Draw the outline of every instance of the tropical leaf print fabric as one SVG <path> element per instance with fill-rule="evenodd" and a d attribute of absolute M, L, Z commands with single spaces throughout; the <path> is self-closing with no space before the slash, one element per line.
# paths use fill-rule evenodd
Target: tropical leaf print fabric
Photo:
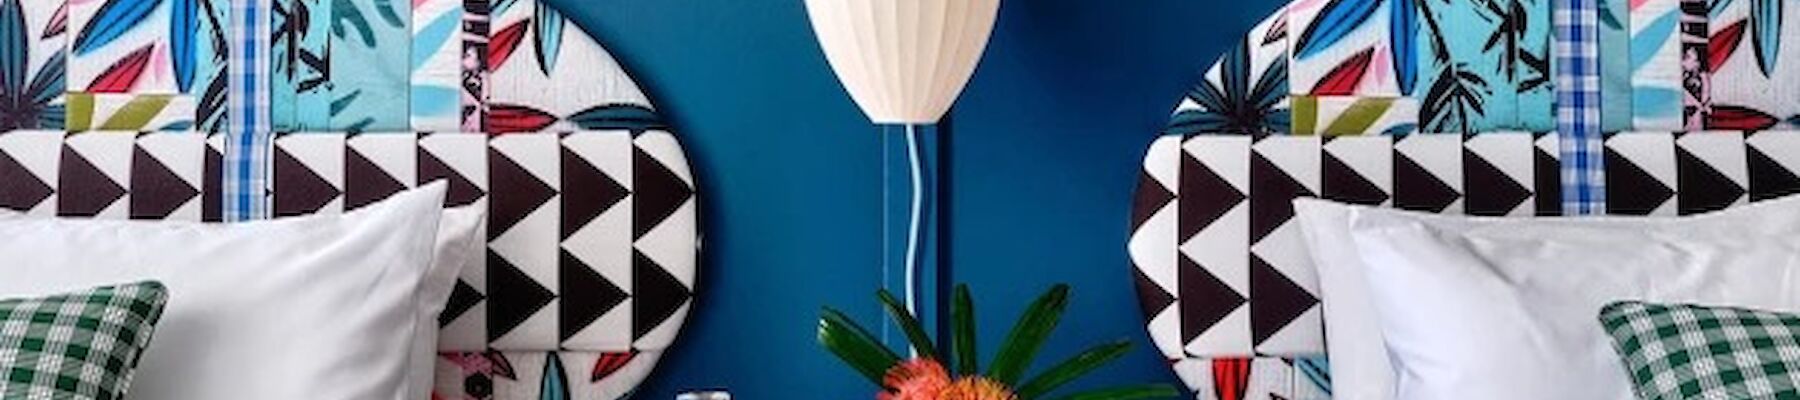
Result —
<path fill-rule="evenodd" d="M 1600 71 L 1602 130 L 1611 132 L 1630 130 L 1633 125 L 1634 110 L 1633 93 L 1633 78 L 1635 67 L 1631 62 L 1632 49 L 1631 45 L 1630 0 L 1600 0 L 1596 9 L 1599 35 Z"/>
<path fill-rule="evenodd" d="M 1800 26 L 1795 25 L 1800 16 L 1800 5 L 1780 0 L 1715 0 L 1712 5 L 1708 59 L 1716 69 L 1712 75 L 1710 116 L 1706 120 L 1709 129 L 1742 129 L 1753 130 L 1794 127 L 1800 116 L 1800 96 L 1795 96 L 1795 88 L 1800 86 L 1800 54 L 1794 48 L 1800 41 Z"/>
<path fill-rule="evenodd" d="M 223 90 L 222 76 L 224 43 L 220 17 L 227 0 L 91 0 L 59 2 L 35 2 L 67 8 L 63 29 L 68 29 L 67 48 L 67 130 L 101 129 L 190 131 L 206 120 L 208 129 L 218 129 L 222 114 L 222 92 L 212 95 L 213 103 L 201 107 L 210 90 Z"/>
<path fill-rule="evenodd" d="M 627 398 L 632 392 L 636 383 L 648 376 L 661 352 L 608 353 L 594 352 L 488 352 L 443 353 L 437 361 L 435 400 L 488 400 L 499 399 L 540 400 L 604 399 Z"/>
<path fill-rule="evenodd" d="M 1554 128 L 1549 46 L 1550 0 L 1415 0 L 1420 8 L 1421 24 L 1419 39 L 1423 52 L 1420 56 L 1420 124 L 1426 132 L 1477 132 L 1503 130 L 1547 131 Z"/>
<path fill-rule="evenodd" d="M 1256 26 L 1244 40 L 1219 59 L 1183 97 L 1164 133 L 1172 134 L 1193 134 L 1210 133 L 1233 134 L 1284 134 L 1289 132 L 1291 119 L 1288 83 L 1288 23 L 1285 12 L 1278 12 Z"/>
<path fill-rule="evenodd" d="M 1684 103 L 1681 87 L 1683 72 L 1682 42 L 1680 33 L 1682 13 L 1681 6 L 1682 0 L 1631 1 L 1629 16 L 1631 32 L 1629 51 L 1631 70 L 1634 127 L 1638 129 L 1671 130 L 1686 130 L 1681 111 Z"/>
<path fill-rule="evenodd" d="M 0 130 L 31 129 L 59 129 L 64 126 L 65 56 L 65 45 L 68 35 L 67 10 L 61 2 L 22 0 L 0 0 Z"/>
<path fill-rule="evenodd" d="M 272 42 L 274 75 L 271 79 L 271 108 L 273 128 L 278 130 L 357 131 L 402 131 L 410 129 L 411 27 L 411 2 L 406 0 L 275 0 L 274 11 L 277 15 Z"/>

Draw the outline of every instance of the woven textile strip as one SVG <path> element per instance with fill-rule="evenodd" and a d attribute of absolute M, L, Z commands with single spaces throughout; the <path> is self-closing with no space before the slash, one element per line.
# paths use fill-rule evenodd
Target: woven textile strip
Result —
<path fill-rule="evenodd" d="M 1597 0 L 1557 0 L 1555 14 L 1555 40 L 1557 108 L 1563 189 L 1563 206 L 1565 215 L 1586 215 L 1603 214 L 1605 201 L 1602 141 L 1600 122 L 1601 97 L 1598 58 L 1598 35 Z"/>
<path fill-rule="evenodd" d="M 265 23 L 271 0 L 244 0 L 232 2 L 228 72 L 230 77 L 229 90 L 233 95 L 227 96 L 229 127 L 226 131 L 225 163 L 223 185 L 223 216 L 226 221 L 240 221 L 262 218 L 268 216 L 266 200 L 261 194 L 266 185 L 269 145 L 272 135 L 269 126 L 269 94 L 264 74 L 270 66 L 262 51 L 270 48 L 268 29 Z"/>

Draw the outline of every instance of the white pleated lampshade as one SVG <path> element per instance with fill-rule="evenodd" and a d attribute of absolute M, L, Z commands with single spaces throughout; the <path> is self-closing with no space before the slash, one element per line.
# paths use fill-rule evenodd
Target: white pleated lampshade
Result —
<path fill-rule="evenodd" d="M 997 16 L 999 0 L 806 0 L 806 5 L 814 30 L 831 66 L 854 100 L 873 122 L 880 124 L 931 124 L 941 119 L 967 84 L 985 48 Z"/>

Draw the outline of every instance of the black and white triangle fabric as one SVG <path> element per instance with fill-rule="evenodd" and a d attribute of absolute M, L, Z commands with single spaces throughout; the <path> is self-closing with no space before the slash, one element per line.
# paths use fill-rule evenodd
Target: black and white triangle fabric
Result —
<path fill-rule="evenodd" d="M 29 215 L 121 219 L 215 221 L 219 219 L 222 136 L 180 132 L 155 132 L 151 133 L 96 131 L 73 133 L 58 131 L 0 131 L 0 208 L 24 212 Z"/>
<path fill-rule="evenodd" d="M 1554 215 L 1559 209 L 1555 135 L 1517 134 L 1473 135 L 1347 136 L 1340 137 L 1203 135 L 1163 137 L 1150 145 L 1133 209 L 1133 232 L 1129 247 L 1135 268 L 1140 303 L 1149 319 L 1148 328 L 1160 351 L 1171 360 L 1218 357 L 1318 355 L 1325 351 L 1316 271 L 1307 257 L 1290 202 L 1297 197 L 1315 197 L 1425 211 L 1509 216 Z"/>
<path fill-rule="evenodd" d="M 673 136 L 659 130 L 639 133 L 609 131 L 556 134 L 346 134 L 296 133 L 277 136 L 272 154 L 271 203 L 279 216 L 339 212 L 366 205 L 421 183 L 447 179 L 450 185 L 449 205 L 479 207 L 488 211 L 486 267 L 465 270 L 441 322 L 445 325 L 440 349 L 450 351 L 520 350 L 653 351 L 667 347 L 688 311 L 695 281 L 697 248 L 695 181 Z"/>
<path fill-rule="evenodd" d="M 1720 132 L 1674 133 L 1621 133 L 1608 136 L 1605 143 L 1605 164 L 1608 213 L 1623 215 L 1690 215 L 1800 193 L 1800 132 L 1767 131 L 1754 133 Z"/>

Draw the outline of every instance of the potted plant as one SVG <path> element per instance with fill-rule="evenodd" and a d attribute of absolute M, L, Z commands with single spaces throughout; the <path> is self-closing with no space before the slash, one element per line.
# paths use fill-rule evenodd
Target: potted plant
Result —
<path fill-rule="evenodd" d="M 1048 399 L 1055 389 L 1126 354 L 1133 345 L 1129 340 L 1119 340 L 1094 346 L 1025 380 L 1028 368 L 1062 316 L 1068 302 L 1069 286 L 1060 283 L 1036 299 L 1014 325 L 985 370 L 979 366 L 972 299 L 967 285 L 958 285 L 954 291 L 951 308 L 950 354 L 941 354 L 914 316 L 890 293 L 884 290 L 878 291 L 877 296 L 887 313 L 904 333 L 917 357 L 908 359 L 881 344 L 863 328 L 835 309 L 825 307 L 820 318 L 817 339 L 821 345 L 882 389 L 877 398 L 884 400 L 1027 400 Z M 1145 384 L 1093 390 L 1064 395 L 1056 399 L 1079 400 L 1115 400 L 1177 397 L 1179 393 L 1172 386 L 1164 384 Z"/>

